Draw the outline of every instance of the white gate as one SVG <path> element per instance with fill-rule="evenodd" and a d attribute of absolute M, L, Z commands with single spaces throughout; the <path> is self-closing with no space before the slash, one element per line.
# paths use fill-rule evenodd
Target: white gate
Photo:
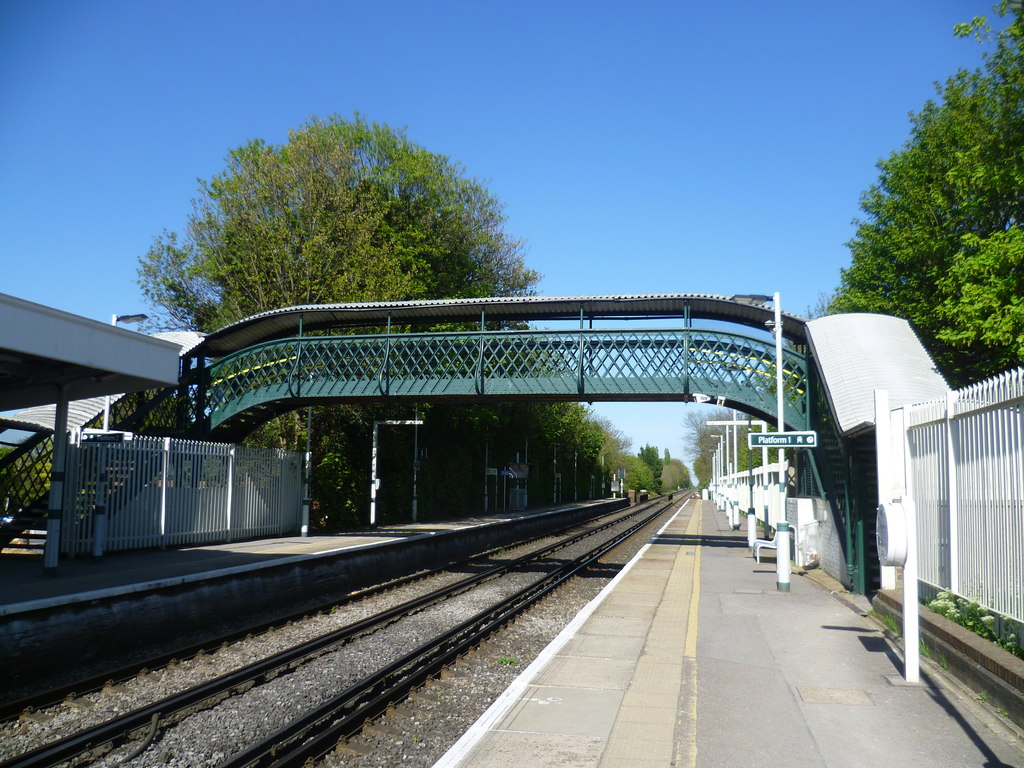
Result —
<path fill-rule="evenodd" d="M 297 532 L 301 523 L 302 457 L 300 453 L 167 438 L 139 437 L 119 443 L 74 443 L 69 447 L 61 551 L 71 555 L 167 546 L 196 545 Z"/>

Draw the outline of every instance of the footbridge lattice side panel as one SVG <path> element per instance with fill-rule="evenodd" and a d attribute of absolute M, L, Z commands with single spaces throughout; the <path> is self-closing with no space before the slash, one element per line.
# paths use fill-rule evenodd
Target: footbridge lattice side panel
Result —
<path fill-rule="evenodd" d="M 519 331 L 407 334 L 291 338 L 254 346 L 213 362 L 208 371 L 207 418 L 212 429 L 247 410 L 267 403 L 356 400 L 365 398 L 456 399 L 475 401 L 508 399 L 607 400 L 701 400 L 700 396 L 725 398 L 760 414 L 775 414 L 775 349 L 771 343 L 739 334 L 691 329 L 631 331 Z M 787 349 L 784 357 L 785 421 L 795 429 L 807 428 L 807 369 L 805 357 Z"/>

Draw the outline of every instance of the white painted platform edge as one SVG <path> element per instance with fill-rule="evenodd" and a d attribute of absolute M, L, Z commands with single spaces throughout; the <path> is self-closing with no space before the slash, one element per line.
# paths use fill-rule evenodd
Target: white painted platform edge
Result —
<path fill-rule="evenodd" d="M 523 695 L 542 669 L 562 649 L 651 546 L 648 541 L 622 569 L 573 619 L 540 653 L 537 657 L 510 685 L 447 752 L 431 768 L 456 768 L 494 726 L 503 719 Z M 656 538 L 672 523 L 685 507 L 685 502 L 652 538 Z"/>

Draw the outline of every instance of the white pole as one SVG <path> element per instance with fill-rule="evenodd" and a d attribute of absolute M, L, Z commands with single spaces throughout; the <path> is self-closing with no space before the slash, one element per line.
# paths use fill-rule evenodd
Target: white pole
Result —
<path fill-rule="evenodd" d="M 787 520 L 779 519 L 776 535 L 777 543 L 777 590 L 783 592 L 789 592 L 791 571 L 790 558 L 790 528 Z"/>
<path fill-rule="evenodd" d="M 780 433 L 785 432 L 783 382 L 782 324 L 780 292 L 775 292 L 773 297 L 774 307 L 774 322 L 776 370 L 777 404 L 777 428 Z M 779 498 L 780 502 L 779 519 L 783 519 L 785 515 L 785 479 L 783 470 L 784 460 L 784 449 L 779 448 L 778 453 L 779 481 Z"/>
<path fill-rule="evenodd" d="M 750 437 L 752 422 L 749 418 L 747 425 L 748 465 L 748 495 L 749 503 L 746 516 L 748 546 L 752 551 L 756 538 L 756 515 L 754 497 L 754 483 L 752 459 L 752 451 L 750 445 Z"/>
<path fill-rule="evenodd" d="M 226 503 L 226 520 L 225 541 L 229 544 L 232 540 L 232 529 L 233 521 L 232 516 L 234 500 L 234 490 L 236 482 L 236 446 L 232 445 L 229 449 L 228 454 L 228 469 Z"/>
<path fill-rule="evenodd" d="M 769 497 L 770 487 L 768 471 L 768 448 L 763 445 L 761 449 L 762 455 L 762 471 L 763 499 L 762 497 L 764 530 L 767 531 L 768 527 L 769 513 Z M 766 434 L 768 424 L 765 422 L 761 422 L 761 432 Z"/>
<path fill-rule="evenodd" d="M 165 548 L 166 529 L 167 525 L 168 495 L 168 487 L 170 480 L 170 459 L 171 437 L 166 437 L 163 442 L 162 455 L 161 486 L 159 520 L 160 532 L 160 549 Z"/>
<path fill-rule="evenodd" d="M 53 444 L 47 517 L 47 536 L 44 548 L 44 574 L 57 575 L 61 545 L 64 502 L 64 486 L 68 440 L 67 428 L 68 412 L 68 403 L 65 385 L 58 385 L 59 398 L 56 404 L 53 438 Z"/>
<path fill-rule="evenodd" d="M 909 683 L 918 683 L 920 678 L 920 652 L 918 574 L 918 556 L 916 506 L 912 498 L 904 498 L 902 504 L 906 517 L 907 539 L 907 554 L 903 578 L 903 624 L 905 663 L 905 680 Z"/>
<path fill-rule="evenodd" d="M 739 519 L 739 508 L 741 491 L 739 486 L 738 473 L 739 475 L 738 456 L 737 412 L 733 409 L 732 416 L 733 424 L 731 428 L 732 430 L 733 469 L 734 487 L 731 513 L 731 526 L 733 530 L 738 530 L 740 526 Z"/>
<path fill-rule="evenodd" d="M 957 479 L 958 463 L 958 442 L 956 434 L 958 424 L 954 417 L 958 394 L 954 391 L 948 391 L 946 397 L 945 415 L 946 427 L 946 455 L 947 475 L 945 479 L 947 485 L 949 539 L 949 579 L 950 589 L 955 593 L 960 593 L 959 534 L 959 493 Z"/>
<path fill-rule="evenodd" d="M 732 468 L 729 462 L 730 454 L 730 437 L 729 428 L 724 429 L 725 448 L 722 456 L 724 471 L 723 473 L 726 478 L 726 483 L 725 514 L 731 529 L 732 519 L 731 499 L 732 493 Z"/>
<path fill-rule="evenodd" d="M 303 488 L 303 495 L 300 528 L 300 536 L 307 538 L 309 531 L 311 500 L 311 434 L 312 406 L 307 406 L 306 450 L 304 457 Z"/>
<path fill-rule="evenodd" d="M 111 397 L 108 393 L 104 397 L 103 431 L 105 432 L 109 430 L 110 415 Z M 111 325 L 116 326 L 118 317 L 117 313 L 112 315 Z"/>

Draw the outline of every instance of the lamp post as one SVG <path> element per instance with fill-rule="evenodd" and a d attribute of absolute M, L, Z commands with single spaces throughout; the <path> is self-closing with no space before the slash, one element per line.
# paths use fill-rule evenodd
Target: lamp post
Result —
<path fill-rule="evenodd" d="M 777 408 L 777 431 L 781 433 L 785 431 L 784 410 L 783 375 L 782 332 L 782 327 L 780 293 L 776 292 L 773 297 L 774 311 L 774 326 L 776 366 Z M 784 449 L 779 447 L 777 459 L 779 470 L 779 520 L 785 519 L 785 480 L 783 472 L 785 457 Z"/>
<path fill-rule="evenodd" d="M 111 325 L 116 326 L 120 323 L 133 323 L 142 322 L 149 318 L 144 314 L 134 314 L 118 315 L 112 315 Z M 104 403 L 103 432 L 109 431 L 111 396 L 106 394 Z"/>

